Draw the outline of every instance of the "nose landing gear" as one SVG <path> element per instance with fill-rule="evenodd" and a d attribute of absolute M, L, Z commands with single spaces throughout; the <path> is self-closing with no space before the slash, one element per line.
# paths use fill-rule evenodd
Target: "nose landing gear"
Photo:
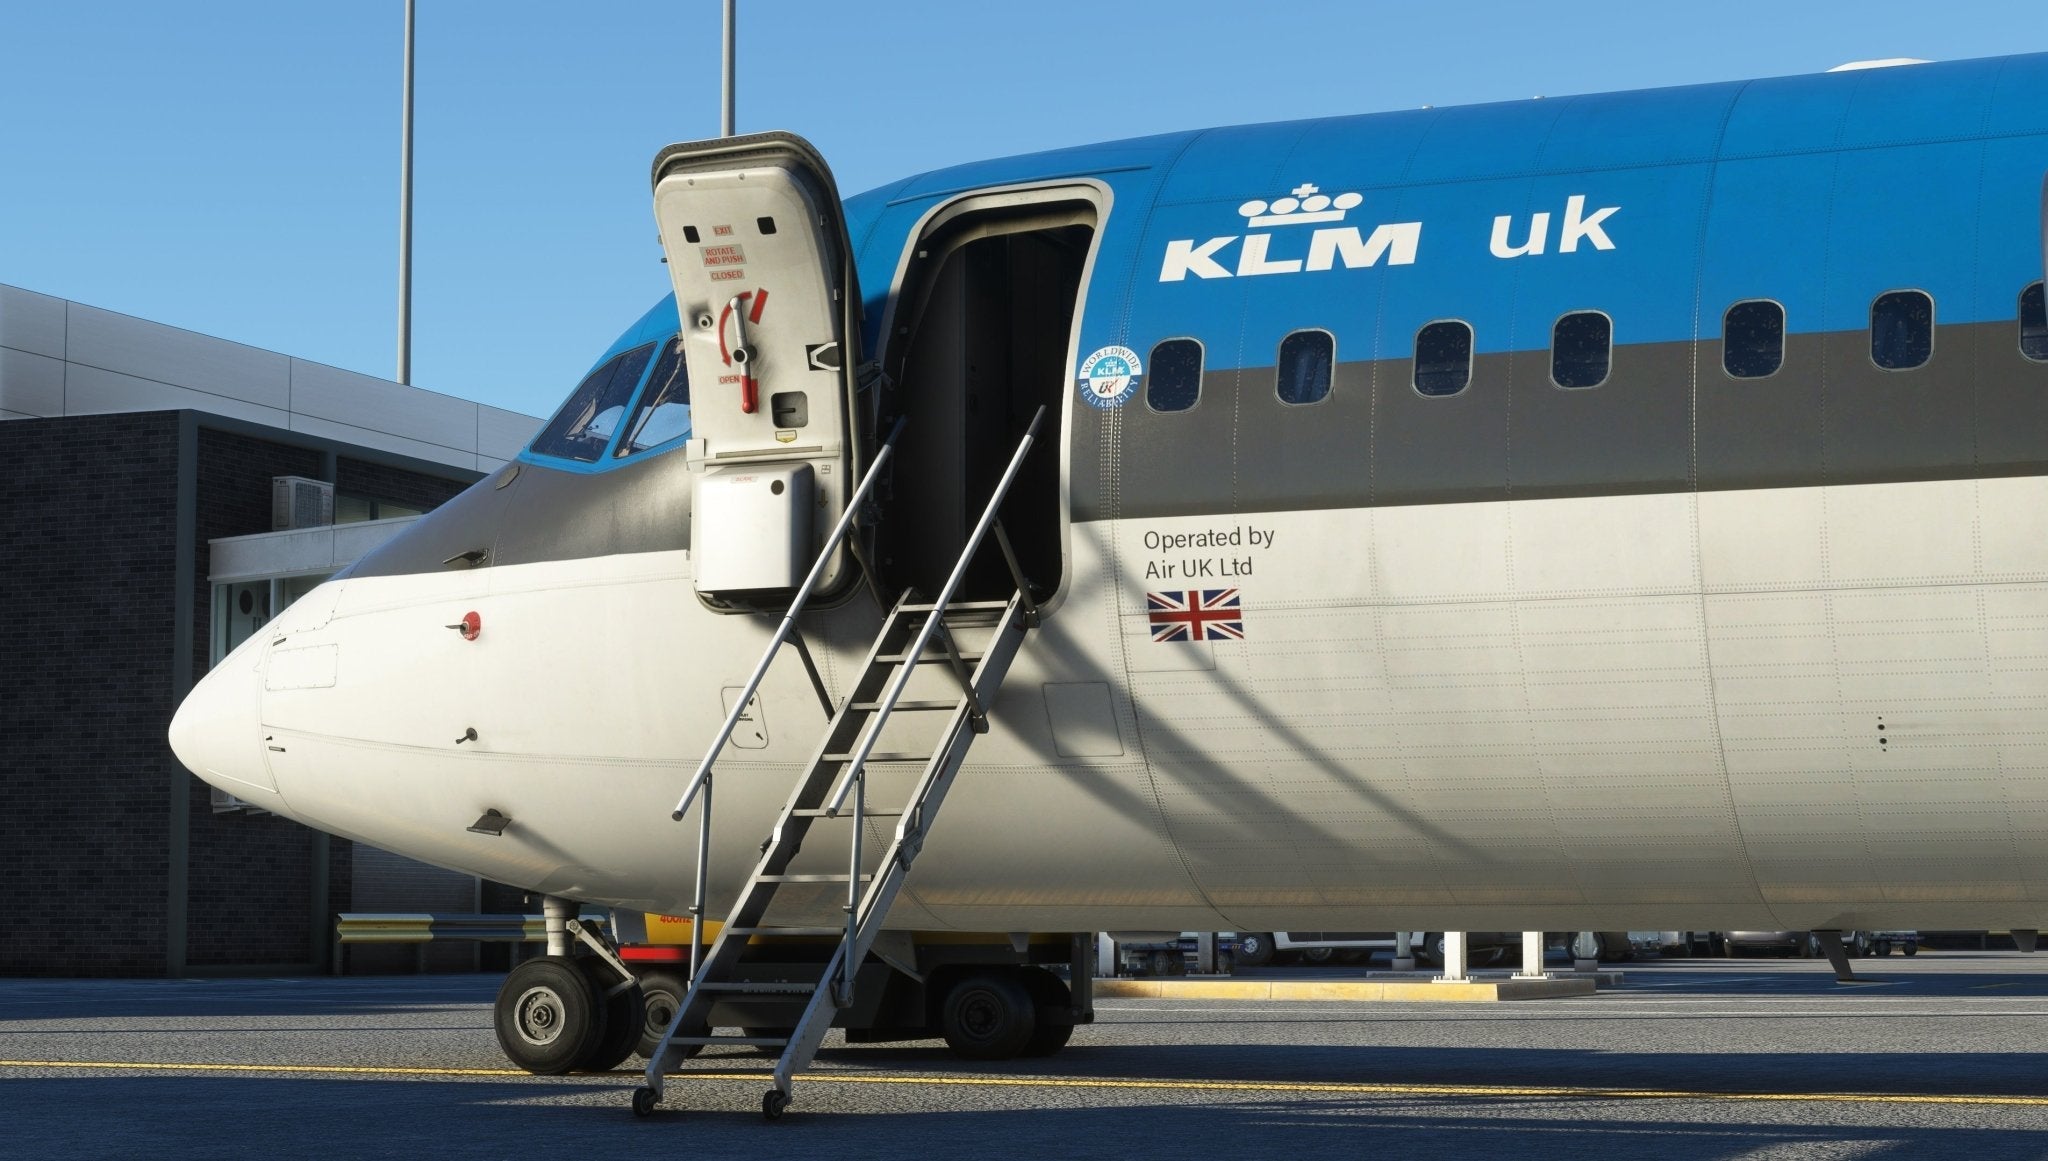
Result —
<path fill-rule="evenodd" d="M 516 1066 L 540 1075 L 558 1075 L 572 1071 L 608 1071 L 618 1067 L 638 1046 L 645 1019 L 641 986 L 608 945 L 571 914 L 563 900 L 547 900 L 550 926 L 549 954 L 514 966 L 501 987 L 494 1007 L 494 1029 L 502 1050 Z M 587 956 L 571 956 L 574 942 L 584 943 L 593 953 Z"/>

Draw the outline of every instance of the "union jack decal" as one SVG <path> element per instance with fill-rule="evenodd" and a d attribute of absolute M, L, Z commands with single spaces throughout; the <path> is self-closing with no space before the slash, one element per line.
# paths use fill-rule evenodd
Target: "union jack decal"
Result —
<path fill-rule="evenodd" d="M 1241 640 L 1245 639 L 1240 590 L 1232 588 L 1147 593 L 1148 618 L 1154 642 Z"/>

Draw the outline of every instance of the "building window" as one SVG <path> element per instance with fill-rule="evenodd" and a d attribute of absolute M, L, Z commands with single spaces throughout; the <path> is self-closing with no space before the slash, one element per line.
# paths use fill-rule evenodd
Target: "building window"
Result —
<path fill-rule="evenodd" d="M 587 462 L 597 462 L 612 439 L 655 348 L 652 343 L 621 354 L 594 370 L 575 390 L 530 447 L 534 453 Z"/>
<path fill-rule="evenodd" d="M 2042 281 L 2035 281 L 2024 290 L 2019 301 L 2019 344 L 2021 352 L 2026 358 L 2036 361 L 2048 361 L 2048 310 L 2044 310 L 2044 287 Z"/>
<path fill-rule="evenodd" d="M 1573 389 L 1597 387 L 1608 378 L 1611 360 L 1611 320 L 1603 312 L 1582 311 L 1565 314 L 1558 319 L 1553 330 L 1552 363 L 1551 378 L 1558 387 Z"/>
<path fill-rule="evenodd" d="M 1321 330 L 1298 330 L 1285 337 L 1279 347 L 1276 390 L 1280 400 L 1291 405 L 1312 404 L 1326 398 L 1331 388 L 1334 364 L 1334 338 L 1329 332 Z"/>
<path fill-rule="evenodd" d="M 269 621 L 271 616 L 271 583 L 268 579 L 251 582 L 217 585 L 214 590 L 213 639 L 209 666 L 216 665 L 244 641 Z"/>
<path fill-rule="evenodd" d="M 682 337 L 678 336 L 670 340 L 662 358 L 656 365 L 614 454 L 618 457 L 625 457 L 687 436 L 691 431 L 689 389 Z"/>
<path fill-rule="evenodd" d="M 1731 377 L 1741 379 L 1767 377 L 1777 372 L 1783 363 L 1785 311 L 1779 303 L 1767 300 L 1750 300 L 1736 303 L 1729 308 L 1724 317 L 1723 371 Z"/>
<path fill-rule="evenodd" d="M 1155 411 L 1176 412 L 1191 409 L 1198 400 L 1201 386 L 1203 352 L 1200 343 L 1192 339 L 1178 338 L 1163 341 L 1154 347 L 1150 355 L 1146 393 L 1148 406 Z"/>
<path fill-rule="evenodd" d="M 326 573 L 223 583 L 213 585 L 212 639 L 208 667 L 215 666 L 274 617 L 327 579 Z"/>
<path fill-rule="evenodd" d="M 419 516 L 423 514 L 423 510 L 415 506 L 369 497 L 338 493 L 334 502 L 334 523 L 339 524 Z"/>
<path fill-rule="evenodd" d="M 1903 370 L 1919 367 L 1929 360 L 1932 348 L 1933 304 L 1930 296 L 1919 290 L 1903 290 L 1883 294 L 1873 302 L 1871 310 L 1871 359 L 1878 367 L 1891 370 Z"/>
<path fill-rule="evenodd" d="M 1413 373 L 1413 388 L 1423 396 L 1440 397 L 1456 395 L 1469 384 L 1472 372 L 1473 332 L 1469 325 L 1459 320 L 1429 322 L 1416 334 Z"/>

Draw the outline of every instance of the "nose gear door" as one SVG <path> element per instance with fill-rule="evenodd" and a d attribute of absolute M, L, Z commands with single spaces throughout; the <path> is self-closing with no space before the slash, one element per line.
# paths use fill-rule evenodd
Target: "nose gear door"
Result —
<path fill-rule="evenodd" d="M 839 197 L 829 169 L 814 147 L 794 134 L 776 132 L 673 145 L 656 157 L 653 173 L 654 208 L 680 315 L 685 357 L 692 385 L 692 557 L 697 590 L 713 598 L 795 589 L 841 511 L 857 464 L 852 371 L 858 364 L 860 298 Z M 829 591 L 844 568 L 835 560 L 822 582 Z"/>

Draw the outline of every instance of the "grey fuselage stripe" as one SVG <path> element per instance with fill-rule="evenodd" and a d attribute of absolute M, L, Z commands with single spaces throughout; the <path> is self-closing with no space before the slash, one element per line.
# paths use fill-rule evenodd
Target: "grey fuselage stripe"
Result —
<path fill-rule="evenodd" d="M 2013 322 L 1941 325 L 1929 363 L 1910 371 L 1884 371 L 1870 363 L 1867 331 L 1788 336 L 1785 364 L 1770 378 L 1735 380 L 1723 373 L 1719 341 L 1619 345 L 1605 383 L 1582 391 L 1554 387 L 1546 351 L 1477 356 L 1469 385 L 1456 396 L 1428 398 L 1412 390 L 1410 359 L 1339 363 L 1327 398 L 1299 407 L 1278 400 L 1271 366 L 1207 373 L 1196 407 L 1177 413 L 1152 412 L 1140 397 L 1113 411 L 1073 404 L 1072 515 L 1074 521 L 1870 483 L 2048 474 L 2048 365 L 2020 355 Z M 599 474 L 570 473 L 525 463 L 510 487 L 494 487 L 510 466 L 452 500 L 349 570 L 351 576 L 400 575 L 469 566 L 442 562 L 475 548 L 488 548 L 490 564 L 505 565 L 686 548 L 689 542 L 689 480 L 679 451 Z"/>
<path fill-rule="evenodd" d="M 1909 371 L 1886 371 L 1870 363 L 1867 331 L 1788 336 L 1784 365 L 1769 378 L 1738 380 L 1724 374 L 1720 341 L 1644 344 L 1615 347 L 1609 378 L 1598 387 L 1568 391 L 1552 385 L 1547 350 L 1477 356 L 1469 385 L 1456 396 L 1426 398 L 1414 392 L 1409 359 L 1339 363 L 1329 396 L 1311 405 L 1281 403 L 1271 366 L 1205 373 L 1197 406 L 1175 414 L 1153 412 L 1140 397 L 1112 411 L 1077 406 L 1071 476 L 1073 520 L 1087 520 L 1807 486 L 2048 474 L 2048 365 L 2021 356 L 2013 322 L 1939 326 L 1931 361 Z"/>

